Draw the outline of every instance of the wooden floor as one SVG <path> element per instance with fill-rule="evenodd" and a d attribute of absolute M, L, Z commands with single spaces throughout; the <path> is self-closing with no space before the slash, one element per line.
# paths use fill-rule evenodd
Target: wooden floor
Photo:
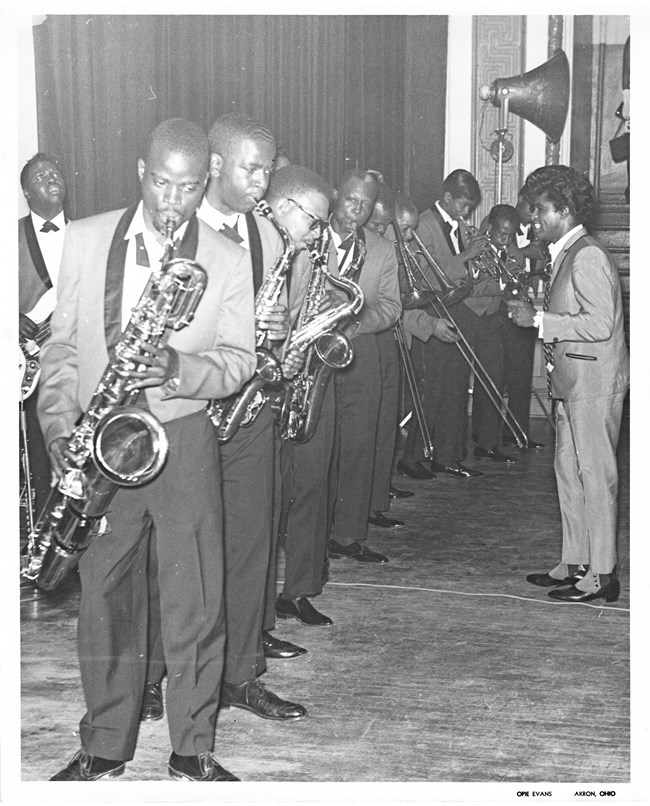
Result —
<path fill-rule="evenodd" d="M 622 594 L 617 604 L 592 606 L 551 602 L 545 591 L 525 583 L 526 573 L 549 570 L 560 558 L 560 524 L 552 465 L 552 432 L 545 420 L 535 420 L 533 438 L 546 442 L 546 449 L 520 454 L 516 466 L 467 461 L 487 471 L 482 478 L 459 480 L 440 476 L 434 481 L 395 480 L 400 486 L 414 490 L 417 496 L 392 505 L 391 514 L 408 522 L 400 530 L 370 529 L 369 545 L 391 557 L 388 566 L 367 565 L 350 560 L 331 561 L 329 585 L 314 604 L 336 622 L 332 628 L 309 628 L 294 622 L 280 622 L 275 634 L 309 648 L 308 655 L 289 661 L 271 661 L 263 682 L 273 691 L 308 707 L 309 718 L 293 724 L 278 724 L 235 709 L 220 712 L 214 753 L 222 764 L 246 781 L 289 782 L 623 782 L 630 781 L 629 680 L 629 439 L 625 427 L 619 450 L 621 471 L 619 548 Z M 22 780 L 45 781 L 78 749 L 78 721 L 84 710 L 77 665 L 75 635 L 78 592 L 63 598 L 22 602 Z M 122 781 L 166 781 L 169 746 L 166 720 L 142 725 L 137 752 Z"/>

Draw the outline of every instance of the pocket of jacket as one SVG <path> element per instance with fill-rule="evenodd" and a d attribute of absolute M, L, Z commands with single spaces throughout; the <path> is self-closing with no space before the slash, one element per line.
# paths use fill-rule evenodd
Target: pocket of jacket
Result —
<path fill-rule="evenodd" d="M 568 358 L 572 358 L 581 360 L 592 361 L 596 361 L 598 360 L 596 356 L 586 355 L 581 355 L 567 352 L 565 355 Z"/>

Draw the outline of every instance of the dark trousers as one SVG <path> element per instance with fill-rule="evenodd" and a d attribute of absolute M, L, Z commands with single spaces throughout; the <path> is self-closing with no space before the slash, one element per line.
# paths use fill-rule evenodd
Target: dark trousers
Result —
<path fill-rule="evenodd" d="M 377 416 L 380 399 L 380 382 L 379 353 L 375 334 L 365 334 L 353 339 L 354 357 L 351 365 L 335 374 L 335 389 L 336 411 L 334 452 L 330 476 L 330 498 L 332 509 L 332 527 L 330 536 L 342 545 L 349 545 L 356 541 L 362 542 L 366 540 L 372 483 Z"/>
<path fill-rule="evenodd" d="M 456 345 L 444 343 L 431 336 L 425 343 L 414 337 L 411 349 L 412 364 L 427 426 L 434 446 L 434 460 L 443 465 L 447 465 L 465 458 L 466 414 L 470 369 Z M 408 466 L 425 459 L 421 435 L 415 417 L 411 416 L 408 427 L 408 433 L 402 460 Z M 462 303 L 449 310 L 463 333 L 467 322 L 473 314 Z"/>
<path fill-rule="evenodd" d="M 274 466 L 274 426 L 272 408 L 267 404 L 251 425 L 239 429 L 230 441 L 220 446 L 222 468 L 225 527 L 224 531 L 225 563 L 226 650 L 223 679 L 227 682 L 236 684 L 252 680 L 266 669 L 262 643 L 262 624 L 267 576 L 272 546 Z"/>
<path fill-rule="evenodd" d="M 51 477 L 51 468 L 48 454 L 39 422 L 37 416 L 36 409 L 38 397 L 38 387 L 34 392 L 24 403 L 24 414 L 27 442 L 27 448 L 31 477 L 31 483 L 34 494 L 34 516 L 37 518 L 46 501 L 50 491 Z M 20 447 L 23 448 L 23 437 L 21 433 Z"/>
<path fill-rule="evenodd" d="M 530 405 L 531 399 L 535 346 L 537 339 L 537 330 L 533 328 L 527 328 L 519 327 L 507 318 L 507 311 L 502 309 L 501 314 L 505 364 L 505 385 L 508 401 L 508 406 L 525 434 L 529 437 L 530 421 Z M 504 434 L 504 439 L 512 443 L 515 439 L 508 430 Z"/>
<path fill-rule="evenodd" d="M 379 412 L 378 410 L 370 510 L 384 512 L 390 508 L 390 491 L 391 473 L 396 440 L 400 383 L 400 374 L 397 344 L 392 328 L 376 335 L 379 351 L 380 379 L 381 386 Z"/>
<path fill-rule="evenodd" d="M 262 623 L 265 601 L 265 592 L 272 547 L 273 494 L 274 472 L 274 424 L 270 406 L 265 406 L 250 426 L 239 429 L 227 443 L 219 445 L 221 459 L 224 527 L 226 644 L 223 678 L 225 682 L 237 684 L 253 679 L 267 670 L 262 645 Z M 165 674 L 165 662 L 157 624 L 159 619 L 154 595 L 151 599 L 147 682 L 160 682 Z"/>
<path fill-rule="evenodd" d="M 79 562 L 82 586 L 78 631 L 80 666 L 87 711 L 80 723 L 81 744 L 89 754 L 115 760 L 129 760 L 134 756 L 146 670 L 149 599 L 148 551 L 155 552 L 163 652 L 169 675 L 166 693 L 167 715 L 172 747 L 177 754 L 193 755 L 212 750 L 225 646 L 225 620 L 223 602 L 223 572 L 222 509 L 220 491 L 219 457 L 212 435 L 213 426 L 202 411 L 165 424 L 170 444 L 169 458 L 161 474 L 149 484 L 135 489 L 120 488 L 113 501 L 108 516 L 111 534 L 95 537 Z"/>
<path fill-rule="evenodd" d="M 322 590 L 326 573 L 326 547 L 329 529 L 328 478 L 334 440 L 335 410 L 334 382 L 332 377 L 325 394 L 319 419 L 313 437 L 302 445 L 291 441 L 282 441 L 280 455 L 282 482 L 282 514 L 279 531 L 279 543 L 284 547 L 285 559 L 284 582 L 282 596 L 289 599 L 318 595 Z"/>
<path fill-rule="evenodd" d="M 473 390 L 472 417 L 473 438 L 477 446 L 488 450 L 500 444 L 502 420 L 495 405 L 491 401 L 489 396 L 496 400 L 498 395 L 503 396 L 504 386 L 504 350 L 502 336 L 502 321 L 498 311 L 490 315 L 477 316 L 473 311 L 469 311 L 469 315 L 466 319 L 463 330 L 464 334 L 484 369 L 491 379 L 497 391 L 496 394 L 489 384 L 490 396 L 486 393 L 483 385 L 475 375 Z"/>

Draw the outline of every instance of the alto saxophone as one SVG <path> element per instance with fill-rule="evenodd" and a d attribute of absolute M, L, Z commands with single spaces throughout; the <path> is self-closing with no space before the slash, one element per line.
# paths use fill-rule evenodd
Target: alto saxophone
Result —
<path fill-rule="evenodd" d="M 302 372 L 295 376 L 287 385 L 284 400 L 280 408 L 279 431 L 281 438 L 303 443 L 312 437 L 317 425 L 325 393 L 333 372 L 347 367 L 353 359 L 354 351 L 347 332 L 335 326 L 361 311 L 364 301 L 363 291 L 356 281 L 364 261 L 366 249 L 355 228 L 351 234 L 355 245 L 356 257 L 338 278 L 325 269 L 329 247 L 329 229 L 325 230 L 321 239 L 310 252 L 313 267 L 308 289 L 295 332 L 290 339 L 286 359 L 297 351 L 307 351 Z M 349 301 L 319 313 L 318 308 L 323 297 L 325 279 L 348 293 Z"/>
<path fill-rule="evenodd" d="M 208 404 L 207 413 L 217 429 L 217 440 L 224 443 L 232 438 L 240 426 L 245 427 L 252 424 L 268 400 L 268 394 L 264 388 L 278 384 L 282 379 L 281 365 L 278 359 L 270 350 L 263 346 L 267 333 L 257 325 L 256 332 L 256 344 L 257 366 L 253 378 L 246 383 L 240 392 L 223 399 L 214 399 Z M 268 308 L 277 302 L 294 253 L 295 247 L 289 233 L 279 221 L 266 201 L 261 200 L 256 203 L 256 209 L 275 226 L 283 241 L 283 251 L 267 274 L 255 297 L 255 318 L 257 323 Z"/>
<path fill-rule="evenodd" d="M 88 409 L 74 429 L 65 447 L 68 465 L 57 486 L 51 492 L 33 530 L 29 535 L 26 560 L 21 574 L 47 591 L 56 588 L 74 568 L 91 538 L 98 533 L 101 520 L 118 488 L 141 486 L 156 477 L 162 469 L 168 452 L 168 441 L 162 424 L 148 411 L 133 405 L 140 390 L 129 390 L 129 370 L 144 369 L 137 356 L 147 356 L 149 344 L 163 345 L 172 330 L 179 330 L 191 322 L 207 282 L 206 271 L 194 261 L 181 258 L 173 259 L 173 221 L 167 220 L 165 232 L 165 249 L 160 268 L 152 273 L 93 395 Z"/>

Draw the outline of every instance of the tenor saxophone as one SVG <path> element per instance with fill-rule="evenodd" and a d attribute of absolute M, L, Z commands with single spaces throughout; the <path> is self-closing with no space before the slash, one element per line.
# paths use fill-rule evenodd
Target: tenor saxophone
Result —
<path fill-rule="evenodd" d="M 69 438 L 65 449 L 68 465 L 57 486 L 52 490 L 28 540 L 26 561 L 21 574 L 47 591 L 56 588 L 75 567 L 82 553 L 99 530 L 101 520 L 118 488 L 140 486 L 155 478 L 164 467 L 169 445 L 163 426 L 149 411 L 133 405 L 139 392 L 129 388 L 129 371 L 144 368 L 137 358 L 148 354 L 148 345 L 163 346 L 172 330 L 180 330 L 191 322 L 207 282 L 206 272 L 197 262 L 181 258 L 172 259 L 174 226 L 171 219 L 166 222 L 164 255 L 160 268 L 153 272 L 113 352 L 86 411 Z"/>
<path fill-rule="evenodd" d="M 303 368 L 286 386 L 279 417 L 279 431 L 281 438 L 303 443 L 312 437 L 317 425 L 325 393 L 333 372 L 344 368 L 352 362 L 354 351 L 349 337 L 344 328 L 334 326 L 346 322 L 360 311 L 364 302 L 363 292 L 357 282 L 365 257 L 365 245 L 359 237 L 355 228 L 351 233 L 355 246 L 355 258 L 338 278 L 325 269 L 329 247 L 329 229 L 325 230 L 321 239 L 310 252 L 313 267 L 307 292 L 295 332 L 290 339 L 286 359 L 297 351 L 307 351 Z M 326 280 L 347 293 L 348 301 L 322 312 L 318 311 L 324 292 L 324 284 Z"/>
<path fill-rule="evenodd" d="M 226 443 L 232 438 L 239 428 L 251 425 L 255 420 L 268 400 L 267 387 L 279 384 L 282 379 L 282 371 L 279 359 L 267 348 L 263 346 L 267 333 L 259 327 L 260 318 L 268 308 L 276 304 L 278 299 L 295 250 L 294 244 L 289 233 L 279 221 L 266 201 L 261 200 L 256 203 L 257 210 L 274 225 L 283 240 L 283 250 L 266 276 L 255 297 L 256 343 L 257 364 L 255 374 L 238 393 L 222 399 L 214 399 L 208 404 L 207 413 L 217 430 L 217 438 L 219 442 Z"/>

